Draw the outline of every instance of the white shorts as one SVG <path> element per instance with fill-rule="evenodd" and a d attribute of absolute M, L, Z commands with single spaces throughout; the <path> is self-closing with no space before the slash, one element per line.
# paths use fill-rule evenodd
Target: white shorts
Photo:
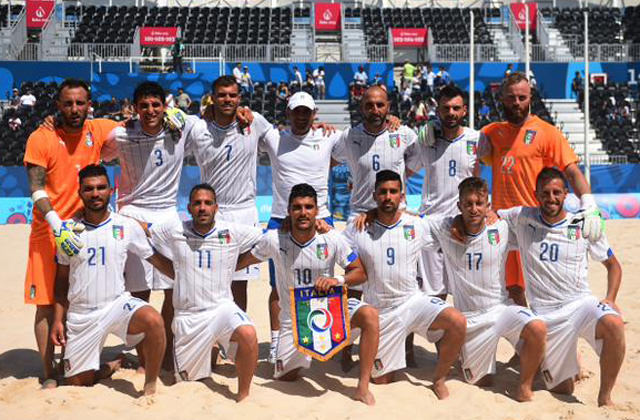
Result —
<path fill-rule="evenodd" d="M 66 377 L 70 377 L 86 371 L 98 370 L 100 365 L 100 355 L 106 339 L 109 334 L 113 334 L 123 340 L 126 346 L 132 347 L 139 343 L 144 338 L 144 334 L 131 335 L 127 334 L 129 323 L 134 313 L 139 309 L 149 304 L 144 301 L 131 296 L 127 291 L 105 307 L 88 312 L 68 312 L 66 321 L 67 339 L 63 363 Z"/>
<path fill-rule="evenodd" d="M 442 251 L 423 250 L 418 260 L 418 273 L 422 280 L 421 290 L 431 296 L 438 296 L 448 294 L 448 279 L 446 270 L 444 266 L 445 263 Z"/>
<path fill-rule="evenodd" d="M 172 289 L 174 281 L 157 270 L 148 262 L 129 252 L 125 266 L 125 287 L 127 291 L 133 292 L 137 292 L 149 290 L 157 290 Z M 173 208 L 161 210 L 157 210 L 145 209 L 131 205 L 127 205 L 119 210 L 119 214 L 130 217 L 137 220 L 150 224 L 148 225 L 165 223 L 174 220 L 179 222 L 180 220 L 177 210 Z M 159 251 L 169 259 L 173 255 L 166 255 L 171 252 L 164 248 Z"/>
<path fill-rule="evenodd" d="M 600 303 L 596 296 L 586 296 L 564 304 L 560 307 L 549 310 L 538 308 L 534 311 L 547 325 L 547 341 L 545 358 L 541 367 L 543 378 L 548 389 L 552 389 L 567 379 L 574 377 L 579 371 L 577 356 L 577 341 L 579 337 L 583 337 L 600 356 L 602 348 L 602 340 L 596 340 L 596 326 L 600 318 L 607 315 L 620 316 L 614 309 L 605 304 Z"/>
<path fill-rule="evenodd" d="M 176 376 L 178 380 L 197 380 L 211 376 L 211 354 L 212 348 L 216 342 L 230 358 L 234 358 L 236 348 L 230 349 L 230 342 L 232 335 L 237 328 L 245 325 L 250 326 L 254 325 L 245 312 L 232 302 L 224 302 L 215 308 L 198 312 L 177 312 L 172 323 L 172 330 L 174 334 L 174 356 Z"/>
<path fill-rule="evenodd" d="M 220 220 L 240 224 L 259 227 L 259 221 L 257 207 L 253 204 L 251 207 L 241 208 L 220 208 L 216 214 L 216 220 Z M 239 271 L 236 271 L 233 276 L 233 281 L 239 281 L 258 280 L 260 275 L 260 267 L 256 264 Z"/>
<path fill-rule="evenodd" d="M 281 321 L 281 326 L 280 333 L 276 347 L 276 360 L 274 374 L 275 379 L 281 377 L 291 371 L 300 368 L 310 368 L 312 358 L 298 351 L 294 343 L 291 320 Z M 348 301 L 348 308 L 351 319 L 356 314 L 358 310 L 367 304 L 357 299 L 351 298 Z M 352 327 L 351 332 L 351 342 L 359 335 L 359 330 L 355 331 Z"/>
<path fill-rule="evenodd" d="M 376 378 L 406 367 L 405 346 L 405 337 L 411 333 L 416 333 L 425 337 L 431 342 L 437 342 L 444 334 L 443 330 L 429 331 L 430 326 L 444 309 L 452 307 L 451 305 L 436 297 L 422 293 L 418 293 L 399 306 L 388 311 L 380 313 L 380 329 L 379 346 L 374 365 L 372 377 Z"/>
<path fill-rule="evenodd" d="M 518 347 L 522 330 L 529 322 L 541 319 L 527 308 L 516 305 L 499 305 L 485 312 L 471 315 L 466 313 L 467 323 L 467 332 L 460 356 L 465 380 L 470 383 L 475 383 L 487 374 L 496 374 L 496 356 L 498 341 L 502 337 L 509 341 L 514 348 Z"/>

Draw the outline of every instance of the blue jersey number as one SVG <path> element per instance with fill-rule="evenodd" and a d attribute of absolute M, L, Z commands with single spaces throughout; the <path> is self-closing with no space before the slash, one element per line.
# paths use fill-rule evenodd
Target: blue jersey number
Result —
<path fill-rule="evenodd" d="M 468 268 L 471 271 L 475 270 L 476 271 L 480 270 L 482 258 L 482 253 L 466 253 L 467 258 Z"/>
<path fill-rule="evenodd" d="M 196 250 L 196 251 L 198 255 L 198 267 L 201 268 L 206 268 L 210 269 L 211 267 L 211 251 L 209 250 Z"/>
<path fill-rule="evenodd" d="M 101 247 L 95 248 L 92 247 L 87 249 L 89 255 L 88 266 L 105 265 L 105 247 Z"/>
<path fill-rule="evenodd" d="M 558 253 L 559 249 L 558 244 L 553 243 L 551 244 L 544 242 L 540 243 L 540 260 L 543 261 L 557 262 L 558 258 Z"/>
<path fill-rule="evenodd" d="M 387 260 L 387 264 L 390 265 L 394 265 L 395 263 L 395 249 L 391 247 L 389 248 L 387 248 L 386 252 Z"/>
<path fill-rule="evenodd" d="M 232 145 L 225 145 L 226 153 L 226 160 L 229 161 L 231 157 L 232 149 Z"/>
<path fill-rule="evenodd" d="M 456 166 L 457 164 L 455 160 L 450 160 L 449 163 L 449 175 L 450 177 L 454 177 L 456 174 L 456 170 L 457 170 Z"/>
<path fill-rule="evenodd" d="M 374 154 L 372 157 L 372 169 L 377 172 L 380 168 L 380 164 L 379 161 L 380 157 L 378 154 Z"/>
<path fill-rule="evenodd" d="M 154 153 L 156 158 L 155 165 L 156 166 L 158 167 L 162 165 L 163 163 L 163 159 L 162 150 L 159 149 L 155 149 L 153 153 Z"/>

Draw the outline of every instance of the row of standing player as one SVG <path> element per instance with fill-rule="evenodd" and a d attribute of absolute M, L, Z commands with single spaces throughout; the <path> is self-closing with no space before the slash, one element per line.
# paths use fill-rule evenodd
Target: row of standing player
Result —
<path fill-rule="evenodd" d="M 414 156 L 417 162 L 428 162 L 423 202 L 426 212 L 438 201 L 449 200 L 457 184 L 476 163 L 477 132 L 461 127 L 460 123 L 466 110 L 461 94 L 441 95 L 439 114 L 442 122 L 442 138 L 426 135 L 424 142 L 415 143 L 415 134 L 403 127 L 393 134 L 386 129 L 387 97 L 382 89 L 370 88 L 362 107 L 364 125 L 333 135 L 333 141 L 318 141 L 323 137 L 309 127 L 315 112 L 312 100 L 301 95 L 293 99 L 289 106 L 293 128 L 282 140 L 258 114 L 247 130 L 239 128 L 235 122 L 239 97 L 236 85 L 221 78 L 214 87 L 216 103 L 213 122 L 207 124 L 189 116 L 179 133 L 163 130 L 162 119 L 163 104 L 160 95 L 145 94 L 133 99 L 139 103 L 139 121 L 106 135 L 106 121 L 84 121 L 81 108 L 89 103 L 86 90 L 62 85 L 59 107 L 68 120 L 54 132 L 36 132 L 25 157 L 33 192 L 47 190 L 49 177 L 63 179 L 62 169 L 96 161 L 102 149 L 104 158 L 118 156 L 122 166 L 122 180 L 119 206 L 124 213 L 154 223 L 174 218 L 177 187 L 184 151 L 192 148 L 203 173 L 203 179 L 214 185 L 220 197 L 221 217 L 248 224 L 255 224 L 255 166 L 257 149 L 265 144 L 275 169 L 280 159 L 288 157 L 279 143 L 288 143 L 295 159 L 281 166 L 282 179 L 274 176 L 274 219 L 283 218 L 277 207 L 293 184 L 312 175 L 317 176 L 312 185 L 320 191 L 320 209 L 326 208 L 326 182 L 329 164 L 328 152 L 339 160 L 346 160 L 354 176 L 354 191 L 350 202 L 355 213 L 373 207 L 369 195 L 375 172 L 389 168 L 403 174 L 405 164 Z M 27 277 L 26 300 L 40 305 L 36 315 L 36 330 L 47 373 L 51 373 L 50 346 L 42 345 L 42 333 L 50 322 L 53 293 L 50 265 L 53 249 L 50 233 L 41 214 L 51 215 L 48 197 L 37 196 L 34 226 L 39 226 L 40 238 L 33 234 L 30 243 L 30 262 Z M 520 119 L 504 129 L 516 128 L 510 134 L 528 146 L 536 135 L 536 130 L 526 130 L 526 137 L 518 127 L 541 122 L 528 114 L 529 90 L 525 79 L 507 81 L 503 87 L 505 111 Z M 137 282 L 129 289 L 144 295 L 149 288 L 166 288 L 171 283 L 132 257 L 127 270 L 131 282 Z M 575 164 L 561 161 L 567 153 L 560 147 L 562 153 L 544 149 L 544 161 L 539 165 L 560 162 L 577 192 L 588 192 L 588 186 Z M 64 186 L 61 194 L 48 188 L 61 203 L 55 207 L 67 219 L 79 208 L 77 199 L 73 199 L 74 188 Z M 502 175 L 518 174 L 518 169 L 530 167 L 517 161 L 529 157 L 507 156 L 502 162 Z M 536 150 L 557 143 L 558 132 L 548 132 L 538 134 Z M 53 217 L 47 217 L 52 227 L 64 236 L 69 235 Z M 163 308 L 166 320 L 171 319 L 170 296 L 168 291 Z M 273 347 L 277 340 L 277 316 L 272 316 Z M 504 153 L 505 149 L 494 145 L 489 156 Z M 51 143 L 59 148 L 59 144 L 70 144 L 61 152 L 51 149 Z M 508 137 L 499 128 L 495 142 Z M 438 279 L 442 276 L 426 274 L 425 279 Z M 44 172 L 53 163 L 55 171 Z M 280 306 L 272 302 L 273 313 Z M 490 134 L 488 143 L 493 144 L 494 136 Z M 37 140 L 47 136 L 47 144 Z M 439 153 L 437 142 L 442 142 L 442 149 Z M 441 269 L 442 263 L 432 265 Z M 272 134 L 271 148 L 268 133 Z M 318 151 L 323 157 L 313 156 Z"/>

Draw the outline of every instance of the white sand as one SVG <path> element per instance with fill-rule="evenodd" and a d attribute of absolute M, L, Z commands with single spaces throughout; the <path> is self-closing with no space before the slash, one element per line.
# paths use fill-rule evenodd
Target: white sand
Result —
<path fill-rule="evenodd" d="M 70 419 L 74 418 L 109 419 L 177 419 L 222 418 L 235 415 L 250 418 L 353 418 L 362 417 L 459 419 L 640 419 L 640 291 L 633 286 L 640 271 L 640 239 L 640 221 L 608 221 L 607 230 L 612 246 L 623 266 L 623 282 L 618 301 L 626 320 L 627 353 L 613 396 L 618 408 L 598 408 L 596 402 L 599 379 L 598 358 L 584 341 L 579 345 L 584 367 L 591 375 L 576 385 L 575 397 L 557 397 L 546 391 L 538 379 L 533 402 L 521 404 L 508 397 L 504 391 L 512 392 L 517 382 L 517 373 L 503 365 L 513 353 L 506 342 L 500 343 L 498 373 L 494 388 L 482 389 L 464 383 L 456 372 L 448 383 L 451 394 L 449 400 L 439 401 L 428 388 L 434 365 L 434 348 L 423 339 L 416 338 L 419 368 L 407 369 L 395 384 L 371 387 L 378 403 L 372 409 L 350 399 L 357 381 L 357 368 L 344 376 L 336 360 L 323 363 L 316 362 L 301 380 L 291 384 L 271 380 L 272 368 L 265 360 L 269 337 L 267 298 L 269 290 L 266 266 L 263 272 L 263 281 L 251 283 L 249 290 L 249 314 L 257 325 L 261 358 L 252 387 L 250 399 L 238 405 L 231 398 L 237 387 L 234 367 L 228 363 L 218 367 L 209 385 L 197 382 L 166 386 L 160 383 L 158 393 L 152 401 L 137 399 L 144 377 L 131 370 L 121 370 L 111 378 L 91 388 L 65 387 L 44 391 L 39 389 L 40 364 L 33 334 L 34 307 L 23 304 L 23 285 L 27 254 L 28 226 L 0 226 L 3 250 L 0 254 L 0 295 L 4 299 L 0 309 L 0 419 Z M 594 263 L 590 275 L 592 289 L 596 295 L 603 296 L 606 286 L 606 272 L 601 264 Z M 121 348 L 115 338 L 107 341 L 106 356 L 115 355 Z M 154 295 L 154 303 L 158 309 L 158 296 Z"/>

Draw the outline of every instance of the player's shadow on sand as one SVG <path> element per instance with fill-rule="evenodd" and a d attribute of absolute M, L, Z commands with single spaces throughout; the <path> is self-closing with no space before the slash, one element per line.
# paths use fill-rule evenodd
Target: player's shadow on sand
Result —
<path fill-rule="evenodd" d="M 232 401 L 236 401 L 236 397 L 234 393 L 230 390 L 229 386 L 222 385 L 216 382 L 210 377 L 204 379 L 199 381 L 206 386 L 217 395 L 221 395 Z"/>
<path fill-rule="evenodd" d="M 39 353 L 32 349 L 12 349 L 0 354 L 0 380 L 9 377 L 14 377 L 18 379 L 23 379 L 33 377 L 38 377 L 42 375 L 42 364 Z"/>

